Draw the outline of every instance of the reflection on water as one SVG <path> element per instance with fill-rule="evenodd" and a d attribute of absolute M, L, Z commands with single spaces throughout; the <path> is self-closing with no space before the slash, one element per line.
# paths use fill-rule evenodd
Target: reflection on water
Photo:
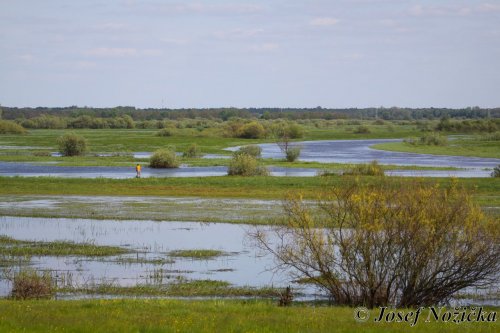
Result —
<path fill-rule="evenodd" d="M 208 260 L 195 260 L 187 258 L 173 258 L 176 262 L 159 265 L 148 263 L 122 263 L 116 261 L 117 257 L 97 258 L 67 257 L 33 257 L 34 268 L 54 270 L 62 275 L 68 272 L 74 284 L 81 285 L 85 283 L 106 281 L 126 285 L 151 282 L 152 276 L 161 275 L 164 282 L 182 275 L 190 279 L 201 279 L 224 280 L 239 286 L 263 286 L 267 285 L 284 286 L 287 282 L 286 277 L 274 274 L 266 270 L 272 265 L 272 258 L 257 251 L 246 237 L 247 231 L 253 226 L 215 223 L 132 221 L 33 218 L 0 217 L 0 233 L 16 239 L 44 241 L 66 240 L 80 243 L 85 242 L 92 242 L 98 245 L 105 245 L 126 247 L 136 252 L 122 257 L 128 257 L 133 262 L 136 258 L 159 259 L 169 259 L 167 255 L 169 251 L 183 249 L 212 249 L 221 250 L 231 254 Z M 10 290 L 7 280 L 0 280 L 0 295 L 7 295 Z"/>

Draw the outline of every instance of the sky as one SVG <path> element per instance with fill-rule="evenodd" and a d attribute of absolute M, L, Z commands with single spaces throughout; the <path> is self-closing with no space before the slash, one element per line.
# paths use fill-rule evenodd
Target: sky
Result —
<path fill-rule="evenodd" d="M 209 1 L 105 0 L 0 0 L 0 104 L 6 106 L 83 106 L 100 107 L 129 106 L 159 108 L 254 107 L 326 107 L 331 108 L 360 107 L 500 107 L 500 0 L 441 0 L 424 1 L 402 0 L 213 0 Z"/>

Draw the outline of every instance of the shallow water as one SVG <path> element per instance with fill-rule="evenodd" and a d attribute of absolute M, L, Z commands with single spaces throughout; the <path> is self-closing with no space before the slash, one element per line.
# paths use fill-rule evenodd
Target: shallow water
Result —
<path fill-rule="evenodd" d="M 339 140 L 307 141 L 294 143 L 302 148 L 300 158 L 303 161 L 312 161 L 328 163 L 367 163 L 376 159 L 380 164 L 430 166 L 482 169 L 483 168 L 492 168 L 500 164 L 500 159 L 437 155 L 384 151 L 370 148 L 371 146 L 381 143 L 402 141 L 399 139 L 375 139 L 371 140 Z M 277 145 L 273 143 L 271 144 L 261 144 L 263 158 L 285 158 Z M 231 150 L 235 150 L 234 146 Z"/>
<path fill-rule="evenodd" d="M 391 176 L 418 177 L 489 177 L 492 168 L 500 164 L 500 159 L 434 155 L 384 151 L 370 148 L 372 146 L 379 143 L 401 141 L 400 139 L 376 139 L 372 140 L 342 140 L 308 141 L 293 143 L 303 149 L 299 160 L 324 163 L 367 163 L 376 159 L 380 164 L 449 167 L 461 168 L 458 170 L 394 170 L 386 173 Z M 44 176 L 94 178 L 100 177 L 111 178 L 130 178 L 135 176 L 135 169 L 133 165 L 129 167 L 64 167 L 49 165 L 33 165 L 29 163 L 12 163 L 0 162 L 0 175 L 7 176 Z M 227 174 L 227 167 L 222 166 L 208 167 L 190 167 L 182 166 L 176 169 L 154 169 L 143 167 L 142 177 L 194 177 L 223 176 Z M 271 175 L 276 176 L 291 176 L 308 177 L 317 175 L 319 169 L 270 167 Z M 275 143 L 260 144 L 262 148 L 262 156 L 266 158 L 283 159 L 284 155 Z M 136 158 L 147 158 L 151 157 L 151 152 L 136 152 L 132 154 Z M 207 158 L 230 158 L 224 155 L 211 154 L 203 156 Z M 226 149 L 233 152 L 240 147 L 231 147 Z"/>
<path fill-rule="evenodd" d="M 272 258 L 268 255 L 264 255 L 254 248 L 247 236 L 247 231 L 252 230 L 254 226 L 219 223 L 133 221 L 38 218 L 0 217 L 0 234 L 23 240 L 47 241 L 66 240 L 80 243 L 91 242 L 100 245 L 120 246 L 138 252 L 120 257 L 141 258 L 169 258 L 166 252 L 182 249 L 210 249 L 221 250 L 230 254 L 209 260 L 195 260 L 188 258 L 173 258 L 176 263 L 159 265 L 144 263 L 126 263 L 112 262 L 118 257 L 94 258 L 72 257 L 32 257 L 36 269 L 56 270 L 59 276 L 69 275 L 75 285 L 81 285 L 91 282 L 114 282 L 123 286 L 152 282 L 152 275 L 162 275 L 163 282 L 174 281 L 178 275 L 190 279 L 202 279 L 223 280 L 239 286 L 264 286 L 269 285 L 282 286 L 286 285 L 285 276 L 276 275 L 265 270 L 272 266 Z M 7 295 L 10 290 L 9 281 L 0 279 L 0 295 Z"/>
<path fill-rule="evenodd" d="M 30 177 L 47 176 L 73 178 L 114 178 L 118 179 L 131 178 L 135 178 L 135 164 L 130 167 L 78 166 L 73 167 L 48 165 L 37 165 L 29 163 L 5 162 L 0 162 L 0 176 L 26 176 Z M 201 167 L 193 167 L 181 166 L 180 168 L 170 169 L 157 169 L 146 167 L 142 168 L 142 178 L 155 177 L 196 177 L 227 176 L 227 167 L 223 166 Z M 272 176 L 299 176 L 304 177 L 317 175 L 318 169 L 302 168 L 294 168 L 270 167 L 269 169 Z"/>

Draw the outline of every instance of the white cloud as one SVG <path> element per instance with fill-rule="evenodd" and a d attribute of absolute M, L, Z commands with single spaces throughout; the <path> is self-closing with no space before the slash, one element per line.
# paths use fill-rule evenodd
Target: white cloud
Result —
<path fill-rule="evenodd" d="M 335 25 L 339 23 L 339 20 L 335 18 L 327 17 L 317 17 L 319 18 L 315 18 L 309 22 L 311 24 L 309 25 L 318 26 L 331 26 Z"/>
<path fill-rule="evenodd" d="M 31 62 L 35 60 L 35 57 L 31 54 L 23 54 L 19 56 L 19 60 L 20 59 L 25 62 Z"/>
<path fill-rule="evenodd" d="M 259 44 L 255 44 L 249 47 L 251 48 L 248 48 L 252 51 L 259 52 L 268 52 L 276 50 L 279 48 L 279 44 L 275 43 L 263 43 Z"/>
<path fill-rule="evenodd" d="M 90 56 L 101 57 L 124 57 L 145 56 L 158 56 L 162 54 L 162 51 L 157 49 L 145 49 L 127 48 L 105 47 L 101 47 L 99 48 L 94 48 L 87 51 L 86 54 Z"/>
<path fill-rule="evenodd" d="M 478 10 L 484 12 L 495 12 L 500 11 L 500 4 L 486 3 L 484 3 L 478 6 Z"/>
<path fill-rule="evenodd" d="M 251 38 L 259 35 L 263 33 L 264 31 L 263 29 L 259 29 L 255 28 L 257 29 L 235 29 L 223 31 L 218 31 L 214 33 L 214 37 L 221 39 L 242 39 Z"/>

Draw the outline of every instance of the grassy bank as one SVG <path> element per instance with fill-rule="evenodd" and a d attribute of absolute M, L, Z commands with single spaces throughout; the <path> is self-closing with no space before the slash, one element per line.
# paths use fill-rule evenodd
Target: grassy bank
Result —
<path fill-rule="evenodd" d="M 466 156 L 473 157 L 496 158 L 500 158 L 500 143 L 497 141 L 462 140 L 454 140 L 445 146 L 423 145 L 414 145 L 404 142 L 393 142 L 377 144 L 371 147 L 375 149 L 423 154 L 444 155 Z"/>
<path fill-rule="evenodd" d="M 345 307 L 330 307 L 299 305 L 285 308 L 276 306 L 275 302 L 249 300 L 245 301 L 223 300 L 191 301 L 167 300 L 95 300 L 73 301 L 18 301 L 0 300 L 0 331 L 19 332 L 73 331 L 82 332 L 245 332 L 399 332 L 494 332 L 498 330 L 498 323 L 453 323 L 433 322 L 427 323 L 422 320 L 414 327 L 410 327 L 408 323 L 382 323 L 372 322 L 379 310 L 372 310 L 373 314 L 368 322 L 356 322 L 353 318 L 353 309 Z"/>
<path fill-rule="evenodd" d="M 176 178 L 110 179 L 101 178 L 92 179 L 41 177 L 0 177 L 0 195 L 98 195 L 121 196 L 192 196 L 210 198 L 264 198 L 282 199 L 285 191 L 300 191 L 307 198 L 315 198 L 320 190 L 327 186 L 344 186 L 357 178 L 351 177 L 333 176 L 329 177 L 220 177 Z M 465 178 L 457 180 L 459 184 L 470 190 L 478 201 L 484 203 L 497 203 L 500 195 L 500 180 L 492 178 Z M 365 184 L 375 184 L 385 180 L 394 186 L 403 186 L 414 181 L 414 179 L 398 177 L 376 177 L 367 176 L 358 178 Z M 432 182 L 436 181 L 444 186 L 455 180 L 448 178 L 433 178 L 426 180 Z"/>

